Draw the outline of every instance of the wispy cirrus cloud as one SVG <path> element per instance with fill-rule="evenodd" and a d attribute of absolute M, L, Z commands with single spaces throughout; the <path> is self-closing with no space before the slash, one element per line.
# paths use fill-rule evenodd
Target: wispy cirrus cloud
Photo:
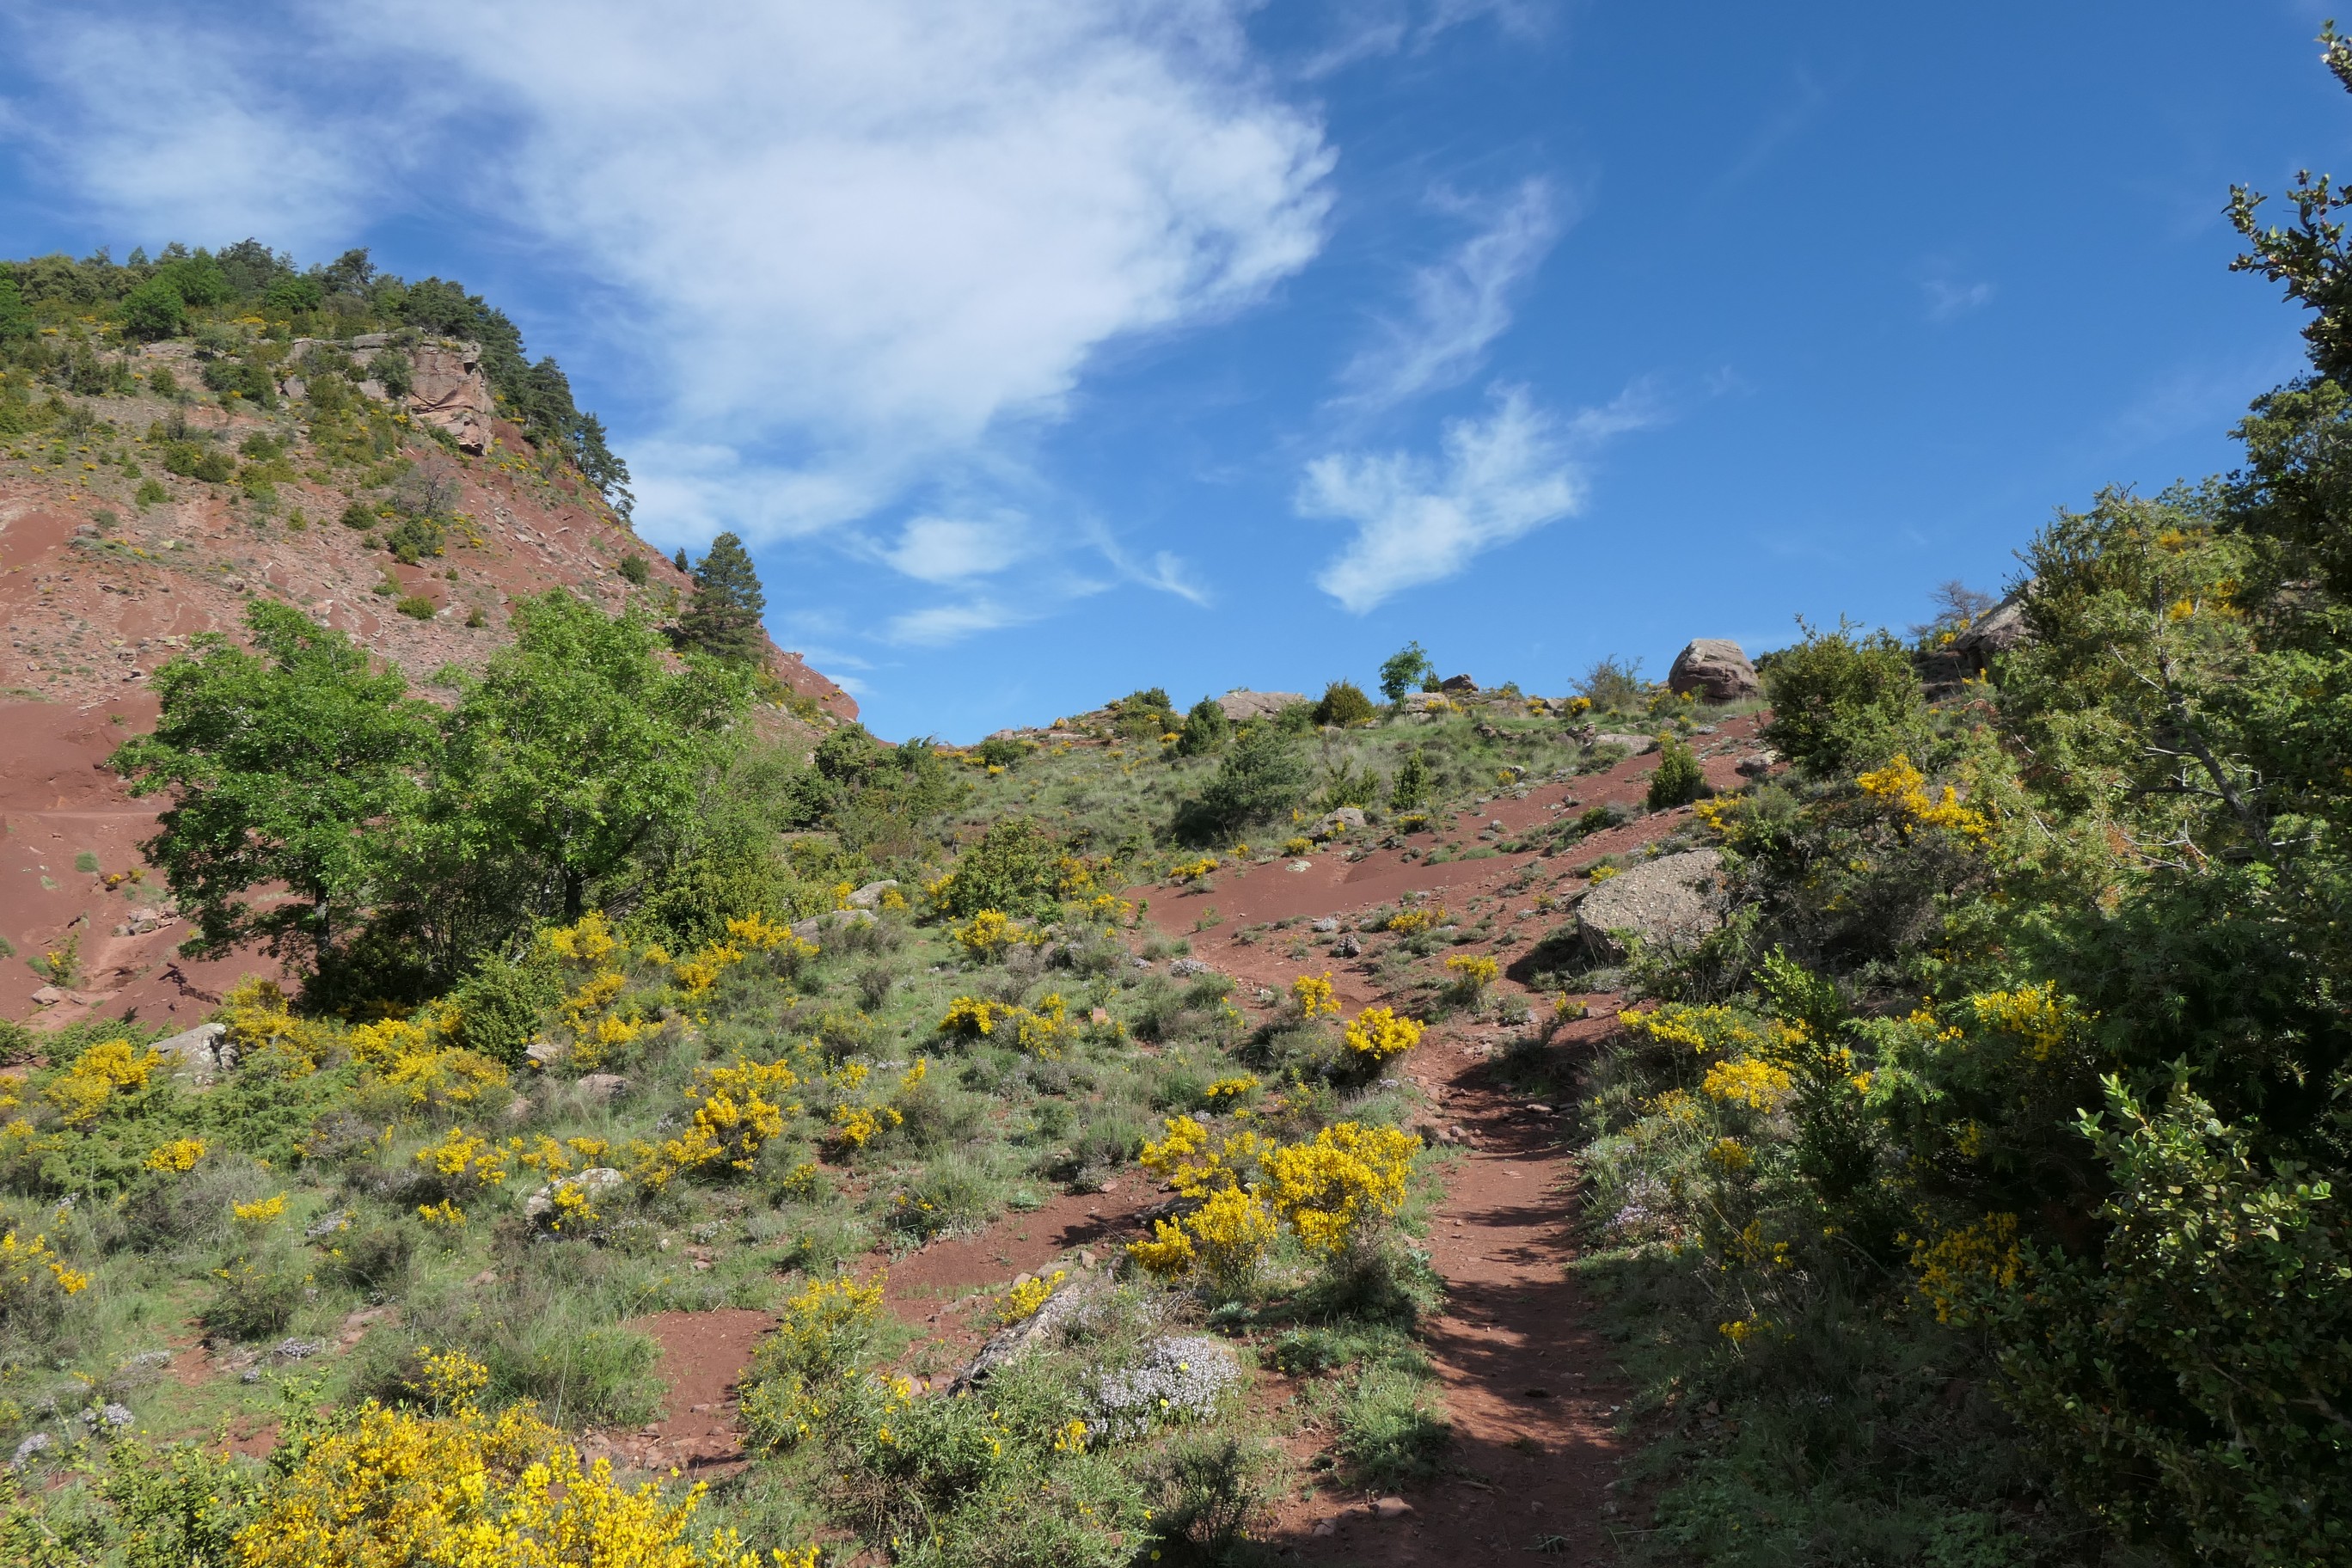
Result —
<path fill-rule="evenodd" d="M 1479 555 L 1582 510 L 1589 496 L 1589 458 L 1618 435 L 1660 423 L 1664 414 L 1652 388 L 1637 384 L 1604 406 L 1560 418 L 1541 410 L 1524 388 L 1497 387 L 1486 416 L 1449 421 L 1443 426 L 1434 459 L 1403 450 L 1332 453 L 1310 461 L 1295 502 L 1301 515 L 1352 522 L 1355 536 L 1317 575 L 1317 584 L 1351 613 L 1364 614 L 1402 591 L 1456 575 Z"/>
<path fill-rule="evenodd" d="M 1507 197 L 1480 212 L 1477 231 L 1441 259 L 1415 271 L 1410 284 L 1411 314 L 1384 324 L 1381 341 L 1360 353 L 1341 371 L 1341 405 L 1374 410 L 1393 406 L 1428 391 L 1458 384 L 1476 372 L 1488 347 L 1511 325 L 1515 298 L 1550 250 L 1567 222 L 1564 200 L 1549 180 L 1529 177 Z"/>

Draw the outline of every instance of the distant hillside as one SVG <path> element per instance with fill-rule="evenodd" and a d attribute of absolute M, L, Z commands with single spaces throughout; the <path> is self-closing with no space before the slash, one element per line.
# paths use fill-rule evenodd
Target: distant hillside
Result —
<path fill-rule="evenodd" d="M 425 687 L 444 667 L 477 671 L 506 640 L 511 604 L 562 586 L 615 614 L 631 602 L 667 620 L 691 589 L 685 573 L 630 531 L 625 471 L 551 358 L 530 363 L 512 322 L 455 283 L 411 284 L 371 269 L 362 251 L 305 273 L 249 241 L 219 253 L 0 263 L 0 604 L 9 632 L 0 654 L 0 718 L 11 737 L 0 782 L 0 1016 L 27 1016 L 41 980 L 23 960 L 79 937 L 83 996 L 106 1012 L 203 1013 L 234 963 L 183 965 L 165 903 L 137 871 L 136 844 L 152 831 L 158 802 L 131 800 L 102 763 L 121 739 L 152 726 L 151 672 L 203 633 L 238 631 L 248 598 L 273 595 L 341 630 Z M 771 651 L 779 721 L 823 727 L 857 714 L 854 700 L 793 654 Z M 72 999 L 42 1011 L 61 1023 L 86 1010 Z"/>

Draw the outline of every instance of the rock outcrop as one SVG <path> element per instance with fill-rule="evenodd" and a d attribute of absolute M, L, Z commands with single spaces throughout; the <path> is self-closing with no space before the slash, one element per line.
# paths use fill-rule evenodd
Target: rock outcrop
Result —
<path fill-rule="evenodd" d="M 463 451 L 478 454 L 488 449 L 492 438 L 495 410 L 489 385 L 480 368 L 480 352 L 478 344 L 445 342 L 421 345 L 410 351 L 413 382 L 408 400 L 409 412 L 415 420 L 449 434 Z"/>
<path fill-rule="evenodd" d="M 1286 709 L 1309 700 L 1303 694 L 1287 692 L 1262 692 L 1237 689 L 1215 700 L 1229 722 L 1238 722 L 1274 716 Z"/>
<path fill-rule="evenodd" d="M 1637 865 L 1590 889 L 1578 907 L 1578 931 L 1590 951 L 1605 962 L 1624 959 L 1635 942 L 1644 947 L 1691 948 L 1720 924 L 1726 905 L 1718 850 L 1706 848 L 1669 855 Z"/>
<path fill-rule="evenodd" d="M 2030 639 L 2031 632 L 2022 609 L 2022 589 L 2013 592 L 1973 622 L 1955 638 L 1948 650 L 1970 673 L 1988 670 L 1993 659 Z"/>
<path fill-rule="evenodd" d="M 1692 692 L 1710 702 L 1722 703 L 1744 700 L 1759 695 L 1760 685 L 1754 668 L 1737 641 L 1718 638 L 1698 638 L 1687 643 L 1675 658 L 1668 675 L 1667 687 L 1675 693 Z"/>

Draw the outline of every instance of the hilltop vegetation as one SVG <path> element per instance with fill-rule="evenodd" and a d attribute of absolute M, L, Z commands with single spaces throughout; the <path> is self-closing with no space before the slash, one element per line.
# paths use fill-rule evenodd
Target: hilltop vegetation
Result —
<path fill-rule="evenodd" d="M 379 332 L 394 338 L 357 364 L 329 351 L 310 350 L 311 380 L 323 370 L 376 381 L 394 394 L 406 394 L 410 371 L 402 347 L 422 338 L 448 338 L 478 343 L 485 374 L 499 406 L 540 447 L 571 466 L 628 516 L 627 468 L 610 449 L 600 420 L 576 407 L 569 380 L 552 357 L 530 361 L 512 319 L 455 282 L 433 277 L 413 283 L 375 268 L 364 248 L 348 251 L 332 262 L 298 270 L 290 258 L 248 238 L 214 252 L 174 243 L 152 258 L 142 249 L 117 264 L 103 251 L 79 261 L 59 255 L 0 264 L 0 362 L 16 369 L 0 381 L 0 437 L 38 432 L 70 416 L 62 399 L 37 402 L 29 395 L 42 385 L 81 396 L 131 393 L 141 376 L 127 348 L 160 340 L 191 338 L 202 360 L 204 387 L 275 409 L 291 343 L 299 338 L 344 342 Z"/>

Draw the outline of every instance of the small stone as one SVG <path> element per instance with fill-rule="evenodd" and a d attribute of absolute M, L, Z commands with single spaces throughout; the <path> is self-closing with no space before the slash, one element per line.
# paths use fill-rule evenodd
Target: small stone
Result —
<path fill-rule="evenodd" d="M 1096 1026 L 1105 1026 L 1112 1022 L 1111 1016 L 1106 1008 L 1098 1006 L 1091 1009 L 1089 1016 L 1089 1023 Z"/>
<path fill-rule="evenodd" d="M 66 993 L 56 985 L 42 985 L 32 994 L 31 999 L 36 1005 L 43 1006 L 54 1005 L 65 1000 Z"/>
<path fill-rule="evenodd" d="M 25 1465 L 33 1456 L 45 1452 L 52 1447 L 53 1439 L 47 1432 L 36 1432 L 24 1438 L 15 1450 L 14 1464 L 19 1467 Z"/>
<path fill-rule="evenodd" d="M 1348 958 L 1359 957 L 1362 951 L 1362 945 L 1359 938 L 1352 932 L 1341 936 L 1332 946 L 1331 951 L 1334 956 Z"/>
<path fill-rule="evenodd" d="M 1337 1533 L 1337 1522 L 1334 1519 L 1327 1517 L 1317 1521 L 1310 1529 L 1310 1536 L 1316 1538 L 1328 1538 Z"/>
<path fill-rule="evenodd" d="M 1336 932 L 1339 928 L 1339 921 L 1334 917 L 1326 917 L 1314 921 L 1311 929 L 1318 932 Z"/>
<path fill-rule="evenodd" d="M 1401 1498 L 1393 1496 L 1380 1498 L 1370 1505 L 1370 1510 L 1374 1518 L 1385 1521 L 1399 1519 L 1411 1515 L 1415 1511 L 1412 1506 Z"/>

